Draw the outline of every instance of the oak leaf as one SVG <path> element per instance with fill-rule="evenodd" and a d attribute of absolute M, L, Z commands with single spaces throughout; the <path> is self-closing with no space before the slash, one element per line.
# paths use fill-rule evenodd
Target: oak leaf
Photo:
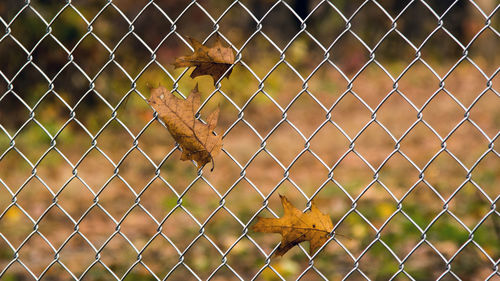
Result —
<path fill-rule="evenodd" d="M 205 125 L 195 117 L 200 106 L 201 99 L 197 84 L 189 96 L 184 100 L 178 98 L 161 86 L 156 88 L 151 89 L 151 95 L 148 102 L 158 113 L 160 118 L 163 120 L 169 132 L 182 149 L 181 160 L 195 160 L 199 169 L 212 160 L 212 171 L 214 166 L 213 157 L 221 150 L 222 144 L 222 137 L 213 134 L 218 119 L 219 109 L 217 109 L 209 115 Z"/>
<path fill-rule="evenodd" d="M 280 195 L 281 201 L 284 211 L 284 215 L 280 218 L 267 218 L 257 217 L 257 221 L 251 228 L 253 231 L 269 233 L 280 233 L 282 236 L 282 241 L 275 254 L 279 256 L 283 255 L 294 246 L 305 241 L 310 241 L 310 255 L 313 255 L 328 239 L 328 237 L 333 228 L 332 221 L 328 215 L 321 213 L 313 201 L 310 210 L 304 213 L 292 205 L 285 196 Z"/>
<path fill-rule="evenodd" d="M 230 47 L 224 47 L 219 36 L 217 36 L 215 44 L 210 48 L 201 44 L 201 43 L 191 37 L 187 37 L 194 49 L 194 53 L 192 55 L 184 56 L 177 58 L 174 64 L 174 68 L 187 67 L 195 67 L 194 71 L 190 74 L 191 78 L 204 75 L 211 75 L 214 81 L 214 85 L 225 73 L 225 77 L 229 78 L 232 69 L 228 70 L 234 62 L 235 59 L 233 51 Z"/>

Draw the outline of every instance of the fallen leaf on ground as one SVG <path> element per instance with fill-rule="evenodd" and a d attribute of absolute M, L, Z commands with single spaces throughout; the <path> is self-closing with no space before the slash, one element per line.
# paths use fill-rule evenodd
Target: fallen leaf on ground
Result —
<path fill-rule="evenodd" d="M 190 41 L 191 44 L 194 49 L 194 53 L 188 56 L 184 56 L 177 58 L 174 64 L 174 68 L 187 67 L 195 67 L 194 71 L 190 74 L 191 78 L 204 75 L 211 75 L 214 81 L 214 84 L 226 73 L 225 77 L 229 78 L 232 69 L 226 72 L 234 62 L 235 57 L 233 51 L 230 47 L 224 47 L 219 36 L 217 36 L 215 44 L 210 48 L 201 44 L 201 43 L 191 37 L 187 37 Z"/>
<path fill-rule="evenodd" d="M 275 254 L 279 256 L 283 255 L 294 246 L 305 241 L 310 241 L 310 255 L 312 255 L 328 240 L 328 236 L 334 227 L 329 216 L 320 212 L 313 201 L 310 210 L 304 213 L 292 205 L 285 196 L 280 195 L 281 201 L 284 211 L 284 215 L 280 218 L 267 218 L 257 217 L 257 221 L 251 228 L 253 231 L 269 233 L 280 233 L 282 236 L 282 241 Z"/>
<path fill-rule="evenodd" d="M 195 160 L 199 169 L 212 160 L 212 171 L 214 166 L 213 157 L 221 150 L 222 144 L 222 137 L 213 134 L 213 130 L 216 128 L 219 112 L 219 108 L 211 113 L 206 120 L 207 125 L 198 120 L 195 116 L 200 106 L 201 99 L 197 84 L 189 96 L 184 100 L 178 98 L 161 86 L 160 87 L 151 89 L 151 95 L 148 102 L 158 113 L 160 118 L 164 121 L 169 132 L 182 149 L 181 160 Z"/>

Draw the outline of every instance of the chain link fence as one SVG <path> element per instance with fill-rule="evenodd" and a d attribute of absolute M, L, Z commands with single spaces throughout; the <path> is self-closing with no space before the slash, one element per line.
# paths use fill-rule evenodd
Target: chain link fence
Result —
<path fill-rule="evenodd" d="M 236 1 L 126 1 L 122 0 L 36 1 L 9 0 L 0 3 L 0 147 L 0 280 L 500 280 L 500 213 L 498 209 L 500 177 L 499 137 L 500 117 L 499 81 L 500 5 L 494 0 L 458 1 Z M 201 116 L 219 106 L 222 114 L 215 132 L 223 135 L 224 149 L 215 159 L 215 170 L 197 170 L 194 163 L 180 161 L 180 150 L 148 104 L 149 88 L 160 84 L 184 98 L 197 82 L 203 98 Z M 284 194 L 297 206 L 306 210 L 314 198 L 319 208 L 333 218 L 335 235 L 312 258 L 301 244 L 280 259 L 272 255 L 279 242 L 280 236 L 252 232 L 249 228 L 257 215 L 279 217 L 282 213 L 278 194 Z M 173 70 L 172 61 L 192 51 L 185 35 L 210 43 L 217 33 L 237 54 L 231 77 L 214 84 L 209 77 L 189 78 L 189 69 Z"/>

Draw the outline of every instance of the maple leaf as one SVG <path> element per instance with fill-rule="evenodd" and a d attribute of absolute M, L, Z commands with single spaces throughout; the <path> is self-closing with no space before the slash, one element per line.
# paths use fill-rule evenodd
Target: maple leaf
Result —
<path fill-rule="evenodd" d="M 207 125 L 198 120 L 195 116 L 200 106 L 201 97 L 198 91 L 198 85 L 196 85 L 189 96 L 184 100 L 178 98 L 161 86 L 156 88 L 151 89 L 151 95 L 148 102 L 158 113 L 160 118 L 163 120 L 169 132 L 182 149 L 181 160 L 195 160 L 199 169 L 212 160 L 212 171 L 214 166 L 213 157 L 221 150 L 222 144 L 222 137 L 213 134 L 218 119 L 219 109 L 211 113 L 206 120 Z"/>
<path fill-rule="evenodd" d="M 219 36 L 217 34 L 215 44 L 210 48 L 201 44 L 201 43 L 191 37 L 187 37 L 190 41 L 191 44 L 194 49 L 194 53 L 188 56 L 184 56 L 177 58 L 174 64 L 174 68 L 187 67 L 195 67 L 194 71 L 190 74 L 191 78 L 204 75 L 211 75 L 214 81 L 214 84 L 226 73 L 225 77 L 229 78 L 232 70 L 227 71 L 234 62 L 235 59 L 233 51 L 230 47 L 224 47 Z"/>
<path fill-rule="evenodd" d="M 329 216 L 320 212 L 313 200 L 310 210 L 304 213 L 292 205 L 285 196 L 280 195 L 281 201 L 284 211 L 284 215 L 280 218 L 267 218 L 257 217 L 257 221 L 251 228 L 253 231 L 269 233 L 280 233 L 282 236 L 282 241 L 275 254 L 281 256 L 285 254 L 288 250 L 302 242 L 306 241 L 310 241 L 310 255 L 312 255 L 328 240 L 328 236 L 333 229 L 333 225 Z"/>

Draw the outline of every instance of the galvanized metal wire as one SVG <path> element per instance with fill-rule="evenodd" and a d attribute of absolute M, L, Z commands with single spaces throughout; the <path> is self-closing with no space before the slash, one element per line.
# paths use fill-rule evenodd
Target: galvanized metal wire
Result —
<path fill-rule="evenodd" d="M 24 280 L 50 280 L 46 273 L 55 267 L 61 268 L 68 280 L 93 280 L 90 273 L 97 266 L 107 273 L 108 279 L 127 280 L 136 268 L 141 267 L 155 280 L 176 280 L 175 273 L 181 269 L 186 272 L 185 280 L 217 280 L 219 272 L 225 271 L 227 280 L 259 280 L 264 271 L 272 271 L 277 281 L 288 279 L 272 263 L 274 258 L 249 230 L 252 220 L 242 220 L 227 204 L 230 194 L 237 193 L 237 185 L 244 182 L 260 196 L 262 205 L 252 215 L 252 219 L 262 211 L 268 211 L 278 217 L 279 213 L 271 208 L 269 201 L 283 183 L 289 184 L 309 203 L 332 182 L 347 196 L 351 205 L 337 221 L 331 238 L 323 248 L 336 243 L 350 261 L 342 280 L 372 280 L 359 264 L 375 244 L 386 250 L 399 268 L 390 278 L 417 280 L 407 269 L 408 260 L 424 245 L 437 254 L 444 265 L 436 280 L 461 280 L 453 263 L 466 247 L 472 246 L 481 252 L 490 269 L 486 280 L 500 280 L 499 259 L 475 239 L 475 235 L 488 219 L 500 217 L 498 206 L 499 188 L 492 197 L 473 177 L 477 166 L 488 156 L 500 162 L 500 155 L 496 146 L 500 134 L 497 126 L 493 137 L 469 116 L 485 93 L 493 93 L 498 100 L 500 94 L 494 84 L 500 68 L 489 75 L 469 54 L 470 47 L 487 31 L 499 40 L 500 34 L 492 22 L 499 17 L 499 4 L 490 11 L 484 11 L 477 1 L 467 1 L 485 22 L 466 45 L 449 30 L 447 15 L 459 1 L 451 3 L 444 12 L 436 11 L 428 0 L 411 1 L 396 15 L 390 13 L 381 1 L 364 1 L 349 15 L 334 1 L 317 1 L 303 19 L 288 1 L 273 1 L 262 16 L 255 15 L 247 1 L 232 0 L 216 15 L 208 9 L 206 1 L 196 0 L 185 3 L 179 15 L 172 15 L 154 0 L 144 2 L 134 17 L 121 9 L 118 1 L 109 0 L 103 3 L 93 3 L 99 10 L 91 17 L 82 13 L 77 1 L 65 1 L 52 16 L 44 14 L 35 1 L 20 2 L 19 9 L 9 18 L 0 17 L 0 23 L 4 30 L 0 42 L 12 41 L 26 59 L 13 74 L 0 70 L 0 79 L 6 88 L 0 88 L 0 101 L 14 97 L 30 114 L 15 131 L 7 129 L 7 125 L 0 123 L 0 132 L 8 141 L 7 146 L 1 148 L 0 163 L 13 153 L 30 168 L 20 186 L 13 186 L 0 176 L 0 196 L 11 203 L 0 205 L 0 221 L 6 221 L 9 211 L 19 210 L 32 228 L 19 244 L 11 242 L 5 231 L 0 231 L 0 239 L 10 255 L 0 257 L 0 280 L 21 269 Z M 161 168 L 179 149 L 178 145 L 166 152 L 159 163 L 140 145 L 143 136 L 152 125 L 160 121 L 155 114 L 138 132 L 130 131 L 128 121 L 120 118 L 119 113 L 130 96 L 138 95 L 146 102 L 148 94 L 140 91 L 138 81 L 149 68 L 156 67 L 172 81 L 172 92 L 187 96 L 181 89 L 182 79 L 188 76 L 188 68 L 178 76 L 158 60 L 158 53 L 167 39 L 176 38 L 192 49 L 185 37 L 178 29 L 178 24 L 191 9 L 197 9 L 211 21 L 212 29 L 205 42 L 217 33 L 234 50 L 236 59 L 234 65 L 243 68 L 258 85 L 254 93 L 240 106 L 223 87 L 224 81 L 220 79 L 203 103 L 202 108 L 216 96 L 221 96 L 234 108 L 236 117 L 223 133 L 224 138 L 231 134 L 238 124 L 244 124 L 258 140 L 257 148 L 246 162 L 237 159 L 229 149 L 223 149 L 223 154 L 233 161 L 239 171 L 235 181 L 223 193 L 201 169 L 181 193 L 170 184 L 172 175 L 162 173 Z M 481 74 L 486 82 L 480 92 L 474 93 L 474 101 L 467 106 L 446 87 L 446 79 L 465 61 Z M 472 228 L 449 208 L 450 203 L 467 184 L 472 184 L 488 203 L 490 209 Z M 449 196 L 441 193 L 426 177 L 429 168 L 442 154 L 451 157 L 463 170 L 465 177 Z M 463 117 L 443 136 L 425 118 L 425 108 L 443 91 L 463 112 Z M 438 32 L 446 34 L 460 49 L 461 54 L 446 74 L 439 74 L 425 56 L 424 48 Z M 446 144 L 464 124 L 475 128 L 488 147 L 472 164 L 464 163 Z M 428 237 L 429 230 L 446 216 L 451 216 L 469 236 L 449 258 Z M 422 167 L 403 151 L 401 145 L 417 126 L 423 126 L 435 135 L 440 148 Z M 407 199 L 421 184 L 431 189 L 442 210 L 423 228 L 404 208 Z M 416 105 L 398 85 L 417 64 L 422 64 L 438 81 L 424 104 Z M 402 98 L 418 118 L 400 135 L 395 133 L 377 118 L 377 114 L 393 95 Z M 316 97 L 309 84 L 322 66 L 330 66 L 339 73 L 347 86 L 333 104 L 329 105 Z M 418 179 L 400 196 L 394 193 L 394 186 L 388 185 L 379 177 L 384 165 L 394 156 L 404 158 L 418 174 Z M 420 42 L 415 42 L 402 32 L 398 24 L 415 2 L 423 6 L 434 18 L 434 29 Z M 352 23 L 367 4 L 374 5 L 391 25 L 374 44 L 366 44 L 366 38 L 352 27 Z M 381 225 L 374 224 L 358 207 L 363 197 L 376 185 L 382 186 L 396 207 Z M 372 65 L 379 67 L 378 75 L 392 82 L 393 89 L 373 107 L 354 88 L 363 72 Z M 417 231 L 418 241 L 404 256 L 399 253 L 383 239 L 383 232 L 396 216 L 403 216 Z M 327 126 L 334 126 L 348 142 L 348 148 L 335 163 L 330 163 L 311 148 L 311 141 Z M 357 149 L 356 143 L 373 125 L 377 125 L 395 147 L 380 164 L 375 164 Z M 311 155 L 325 168 L 324 181 L 311 195 L 290 176 L 292 168 L 306 154 Z M 331 56 L 331 52 L 347 34 L 359 42 L 369 57 L 351 76 Z M 337 177 L 337 170 L 349 155 L 356 155 L 373 175 L 355 197 Z M 361 253 L 353 253 L 344 240 L 338 238 L 336 230 L 354 213 L 375 234 Z M 265 23 L 272 11 L 279 8 L 285 10 L 299 22 L 298 32 L 282 48 L 265 30 Z M 326 117 L 311 134 L 304 133 L 296 123 L 288 118 L 289 111 L 303 95 L 310 97 Z M 397 35 L 414 55 L 399 74 L 395 75 L 375 53 L 392 35 Z M 304 146 L 290 163 L 285 163 L 266 145 L 283 124 L 289 126 L 303 141 Z M 372 116 L 354 136 L 345 131 L 343 124 L 333 120 L 334 111 L 347 95 Z M 308 28 L 309 20 L 325 6 L 338 14 L 346 27 L 325 45 Z M 308 38 L 323 57 L 308 75 L 304 75 L 290 60 L 287 52 L 300 36 Z M 263 75 L 255 71 L 243 57 L 243 52 L 256 37 L 263 37 L 275 51 L 275 64 Z M 268 192 L 261 191 L 262 187 L 247 176 L 247 171 L 262 154 L 271 158 L 282 171 L 282 179 Z M 264 135 L 244 114 L 258 95 L 264 95 L 282 116 Z M 250 17 L 254 28 L 239 49 L 220 28 L 221 21 L 235 8 Z M 295 96 L 283 107 L 268 85 L 269 78 L 281 66 L 287 66 L 301 85 Z M 219 204 L 201 221 L 183 202 L 190 191 L 198 183 L 204 183 L 215 193 Z M 53 33 L 53 25 L 67 9 L 75 13 L 88 29 L 70 49 Z M 159 220 L 141 201 L 141 196 L 150 189 L 155 181 L 160 181 L 175 197 L 175 206 Z M 231 252 L 242 240 L 248 240 L 264 258 L 252 276 L 247 276 L 228 262 Z M 235 241 L 224 250 L 204 231 L 220 211 L 224 211 L 239 225 Z M 162 229 L 178 210 L 182 210 L 200 231 L 184 248 L 177 245 Z M 154 174 L 145 186 L 133 187 L 120 172 L 125 160 L 136 151 L 154 168 Z M 73 105 L 53 86 L 56 80 L 68 67 L 77 69 L 88 85 L 83 96 Z M 87 158 L 95 150 L 114 168 L 106 182 L 94 190 L 79 173 Z M 152 47 L 136 30 L 137 21 L 148 8 L 156 11 L 168 24 L 162 40 Z M 78 124 L 90 141 L 90 145 L 75 163 L 57 144 L 57 138 L 74 123 Z M 114 216 L 99 200 L 114 180 L 122 181 L 134 199 L 122 216 Z M 137 209 L 141 210 L 145 220 L 153 221 L 158 230 L 139 248 L 122 229 L 123 222 Z M 110 66 L 116 67 L 131 85 L 115 104 L 96 88 L 96 82 Z M 61 187 L 52 186 L 36 170 L 49 154 L 56 152 L 71 169 L 71 174 Z M 53 199 L 39 216 L 32 216 L 18 199 L 33 179 L 40 182 Z M 110 111 L 109 119 L 96 133 L 89 129 L 76 112 L 91 94 Z M 143 259 L 143 253 L 154 246 L 155 239 L 161 239 L 174 248 L 176 263 L 161 275 Z M 95 259 L 81 272 L 76 273 L 60 256 L 65 246 L 76 237 L 81 237 Z M 68 58 L 53 75 L 47 74 L 34 58 L 37 47 L 49 37 Z M 33 162 L 18 145 L 19 139 L 25 129 L 35 123 L 50 140 L 45 152 Z M 39 230 L 40 222 L 54 209 L 61 211 L 72 229 L 61 244 L 56 245 Z M 135 254 L 135 262 L 125 266 L 128 270 L 118 273 L 101 255 L 114 239 L 124 239 Z M 74 181 L 81 183 L 82 192 L 90 193 L 93 201 L 81 216 L 75 217 L 62 205 L 61 193 Z M 131 37 L 151 55 L 149 61 L 132 73 L 117 60 L 117 51 Z M 76 58 L 76 50 L 88 38 L 97 41 L 107 59 L 94 74 L 88 73 Z M 79 228 L 96 208 L 115 228 L 103 244 L 97 245 Z M 32 106 L 16 88 L 20 76 L 28 68 L 35 68 L 45 81 L 46 89 Z M 106 133 L 112 123 L 120 126 L 132 140 L 132 144 L 117 160 L 101 146 L 100 137 Z M 115 44 L 104 41 L 95 30 L 96 23 L 110 10 L 129 26 L 127 30 Z M 48 98 L 56 99 L 69 113 L 65 122 L 55 133 L 37 119 L 39 109 Z M 41 272 L 33 270 L 24 260 L 22 252 L 35 237 L 47 244 L 53 257 Z M 205 276 L 185 261 L 185 256 L 203 240 L 208 242 L 215 254 L 202 257 L 209 260 L 220 260 L 219 265 Z M 23 43 L 23 35 L 13 29 L 25 13 L 33 14 L 43 25 L 45 32 L 32 47 Z M 314 272 L 315 279 L 330 280 L 315 263 L 323 251 L 311 256 L 301 247 L 308 264 L 294 279 L 299 280 L 312 280 L 307 274 Z M 490 247 L 499 247 L 499 241 L 491 241 Z"/>

